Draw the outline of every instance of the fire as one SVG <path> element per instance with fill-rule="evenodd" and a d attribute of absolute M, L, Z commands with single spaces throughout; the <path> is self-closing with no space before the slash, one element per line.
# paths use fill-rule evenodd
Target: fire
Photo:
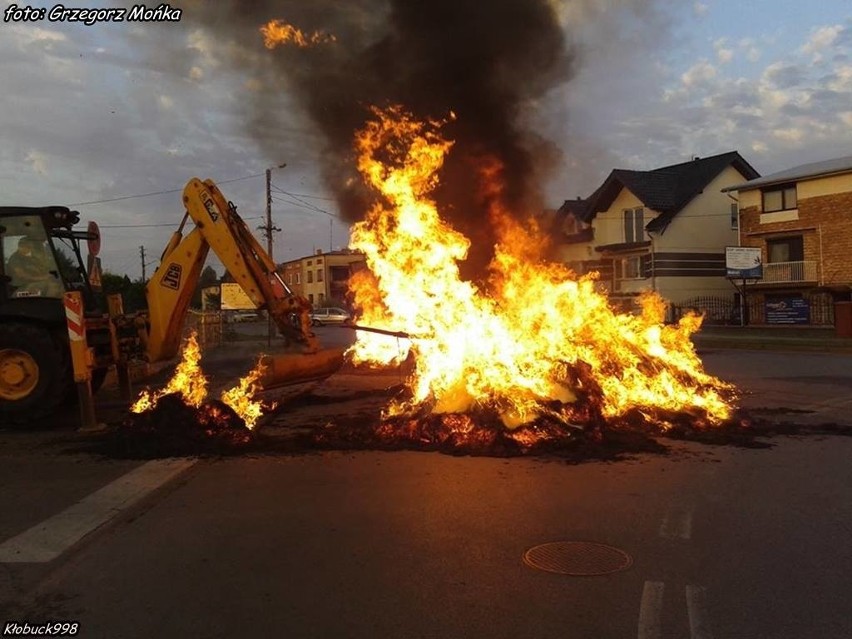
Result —
<path fill-rule="evenodd" d="M 460 277 L 458 265 L 466 256 L 471 242 L 443 220 L 429 194 L 437 185 L 443 160 L 454 144 L 440 135 L 442 121 L 419 121 L 400 107 L 372 108 L 373 118 L 355 135 L 358 168 L 366 183 L 384 196 L 353 229 L 351 247 L 365 253 L 371 275 L 355 278 L 352 283 L 360 323 L 407 333 L 417 366 L 409 381 L 410 398 L 390 405 L 386 417 L 428 413 L 465 413 L 485 409 L 498 413 L 504 426 L 512 429 L 546 415 L 568 423 L 588 410 L 577 400 L 597 402 L 600 416 L 612 421 L 639 412 L 665 426 L 663 415 L 674 411 L 702 415 L 709 423 L 719 423 L 731 416 L 732 387 L 705 373 L 689 337 L 700 327 L 700 317 L 687 316 L 676 326 L 663 326 L 663 301 L 652 295 L 645 297 L 641 314 L 616 313 L 605 295 L 598 293 L 594 276 L 578 277 L 565 266 L 540 259 L 543 240 L 532 219 L 524 226 L 494 203 L 489 219 L 501 238 L 496 248 L 487 292 Z M 389 363 L 407 355 L 391 339 L 361 332 L 351 352 L 355 362 Z M 482 164 L 482 196 L 499 203 L 501 164 L 486 157 Z"/>
<path fill-rule="evenodd" d="M 320 31 L 315 31 L 309 34 L 304 32 L 292 25 L 278 19 L 274 19 L 259 28 L 264 37 L 264 45 L 269 49 L 273 49 L 280 45 L 287 44 L 293 44 L 301 48 L 303 48 L 325 43 L 336 42 L 336 36 Z"/>
<path fill-rule="evenodd" d="M 197 334 L 194 330 L 185 341 L 182 351 L 181 360 L 176 369 L 174 374 L 165 387 L 156 392 L 143 391 L 130 410 L 135 413 L 140 413 L 154 408 L 161 397 L 169 394 L 176 393 L 181 395 L 185 403 L 196 408 L 200 406 L 207 395 L 207 381 L 200 367 L 201 351 L 197 339 Z"/>
<path fill-rule="evenodd" d="M 184 343 L 180 362 L 177 367 L 174 374 L 165 387 L 155 392 L 144 390 L 131 408 L 131 412 L 138 414 L 153 410 L 165 395 L 178 394 L 187 405 L 197 409 L 201 408 L 208 396 L 208 383 L 200 366 L 201 350 L 197 341 L 197 335 L 194 330 Z M 232 388 L 221 393 L 220 400 L 234 411 L 245 423 L 246 427 L 253 429 L 265 410 L 275 409 L 275 404 L 267 404 L 257 398 L 260 388 L 258 384 L 263 372 L 260 358 L 255 368 L 239 380 L 238 384 Z"/>
<path fill-rule="evenodd" d="M 222 393 L 220 397 L 221 401 L 237 413 L 243 420 L 249 429 L 253 429 L 265 410 L 271 410 L 275 408 L 275 404 L 267 404 L 255 398 L 260 389 L 258 384 L 263 372 L 260 359 L 255 368 L 239 380 L 238 385 Z"/>

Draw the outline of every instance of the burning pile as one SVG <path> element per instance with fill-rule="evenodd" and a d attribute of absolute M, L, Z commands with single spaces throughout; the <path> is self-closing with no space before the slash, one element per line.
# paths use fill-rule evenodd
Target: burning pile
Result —
<path fill-rule="evenodd" d="M 445 435 L 451 440 L 476 438 L 477 428 L 498 429 L 523 448 L 557 435 L 629 426 L 656 433 L 688 423 L 692 429 L 717 426 L 732 418 L 733 387 L 705 373 L 689 336 L 700 327 L 700 317 L 687 316 L 674 326 L 663 325 L 664 302 L 653 294 L 642 298 L 642 314 L 616 313 L 591 276 L 578 277 L 564 265 L 543 260 L 545 242 L 534 217 L 522 223 L 502 207 L 503 165 L 494 157 L 483 157 L 479 167 L 483 201 L 489 202 L 489 220 L 498 236 L 487 282 L 479 286 L 460 277 L 459 263 L 465 259 L 471 242 L 443 220 L 429 193 L 437 186 L 443 161 L 453 145 L 439 133 L 445 121 L 420 121 L 400 107 L 372 110 L 374 117 L 355 137 L 359 172 L 380 197 L 363 221 L 355 225 L 350 246 L 365 253 L 369 269 L 354 277 L 353 290 L 362 323 L 408 334 L 415 365 L 406 396 L 391 403 L 374 433 L 359 436 L 433 443 Z M 360 333 L 351 353 L 354 361 L 391 364 L 408 355 L 394 341 L 372 333 Z M 329 432 L 321 436 L 332 439 L 340 435 Z"/>
<path fill-rule="evenodd" d="M 253 429 L 265 410 L 272 409 L 275 405 L 266 405 L 256 397 L 259 390 L 258 381 L 262 373 L 260 363 L 234 387 L 221 393 L 219 400 L 208 398 L 208 382 L 200 367 L 201 352 L 194 331 L 184 343 L 181 361 L 166 386 L 155 392 L 144 390 L 131 408 L 131 413 L 116 433 L 118 450 L 126 455 L 148 457 L 205 453 L 224 453 L 243 449 L 254 441 Z"/>

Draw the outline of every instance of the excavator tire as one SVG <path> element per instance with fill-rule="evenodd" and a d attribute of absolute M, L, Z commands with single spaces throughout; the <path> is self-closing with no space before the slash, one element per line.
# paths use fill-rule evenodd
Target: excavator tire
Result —
<path fill-rule="evenodd" d="M 69 347 L 52 337 L 50 330 L 40 325 L 20 322 L 0 323 L 0 423 L 19 425 L 33 425 L 39 420 L 53 413 L 67 396 L 69 385 L 73 383 Z"/>

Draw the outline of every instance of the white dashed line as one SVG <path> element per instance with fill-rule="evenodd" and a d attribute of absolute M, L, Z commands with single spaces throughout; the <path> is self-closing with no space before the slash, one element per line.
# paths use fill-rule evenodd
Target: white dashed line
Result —
<path fill-rule="evenodd" d="M 646 581 L 644 585 L 640 607 L 638 630 L 638 639 L 659 639 L 661 635 L 661 617 L 664 589 L 664 584 L 661 582 L 654 582 Z"/>
<path fill-rule="evenodd" d="M 172 479 L 195 463 L 195 459 L 178 458 L 150 461 L 138 467 L 76 503 L 67 509 L 0 544 L 0 563 L 39 563 L 52 561 L 90 532 L 107 522 L 120 512 L 160 486 Z"/>
<path fill-rule="evenodd" d="M 691 639 L 712 639 L 712 633 L 710 630 L 707 619 L 706 602 L 706 591 L 704 587 L 696 585 L 688 585 L 686 588 L 686 597 Z"/>

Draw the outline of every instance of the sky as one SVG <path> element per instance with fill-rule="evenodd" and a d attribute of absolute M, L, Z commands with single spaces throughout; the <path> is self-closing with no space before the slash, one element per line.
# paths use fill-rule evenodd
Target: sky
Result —
<path fill-rule="evenodd" d="M 223 60 L 225 45 L 203 29 L 190 13 L 204 10 L 204 2 L 170 3 L 184 12 L 180 23 L 77 23 L 40 21 L 0 23 L 0 180 L 5 206 L 70 205 L 101 226 L 103 266 L 112 273 L 141 277 L 140 246 L 145 246 L 148 275 L 182 214 L 180 190 L 191 177 L 213 178 L 253 229 L 265 222 L 265 169 L 287 163 L 272 170 L 274 224 L 283 230 L 275 235 L 274 257 L 280 261 L 347 245 L 348 229 L 318 171 L 324 143 L 292 95 L 281 95 L 280 121 L 269 134 L 280 142 L 274 155 L 251 134 L 245 96 L 262 89 L 258 80 Z M 573 76 L 528 110 L 529 126 L 556 144 L 563 158 L 543 186 L 550 206 L 557 207 L 566 199 L 590 195 L 613 168 L 650 169 L 736 149 L 763 175 L 801 164 L 852 154 L 852 1 L 750 0 L 552 0 L 575 55 Z M 91 1 L 87 4 L 64 3 L 67 8 L 130 7 L 132 3 Z M 37 2 L 29 6 L 50 9 L 55 3 Z"/>

